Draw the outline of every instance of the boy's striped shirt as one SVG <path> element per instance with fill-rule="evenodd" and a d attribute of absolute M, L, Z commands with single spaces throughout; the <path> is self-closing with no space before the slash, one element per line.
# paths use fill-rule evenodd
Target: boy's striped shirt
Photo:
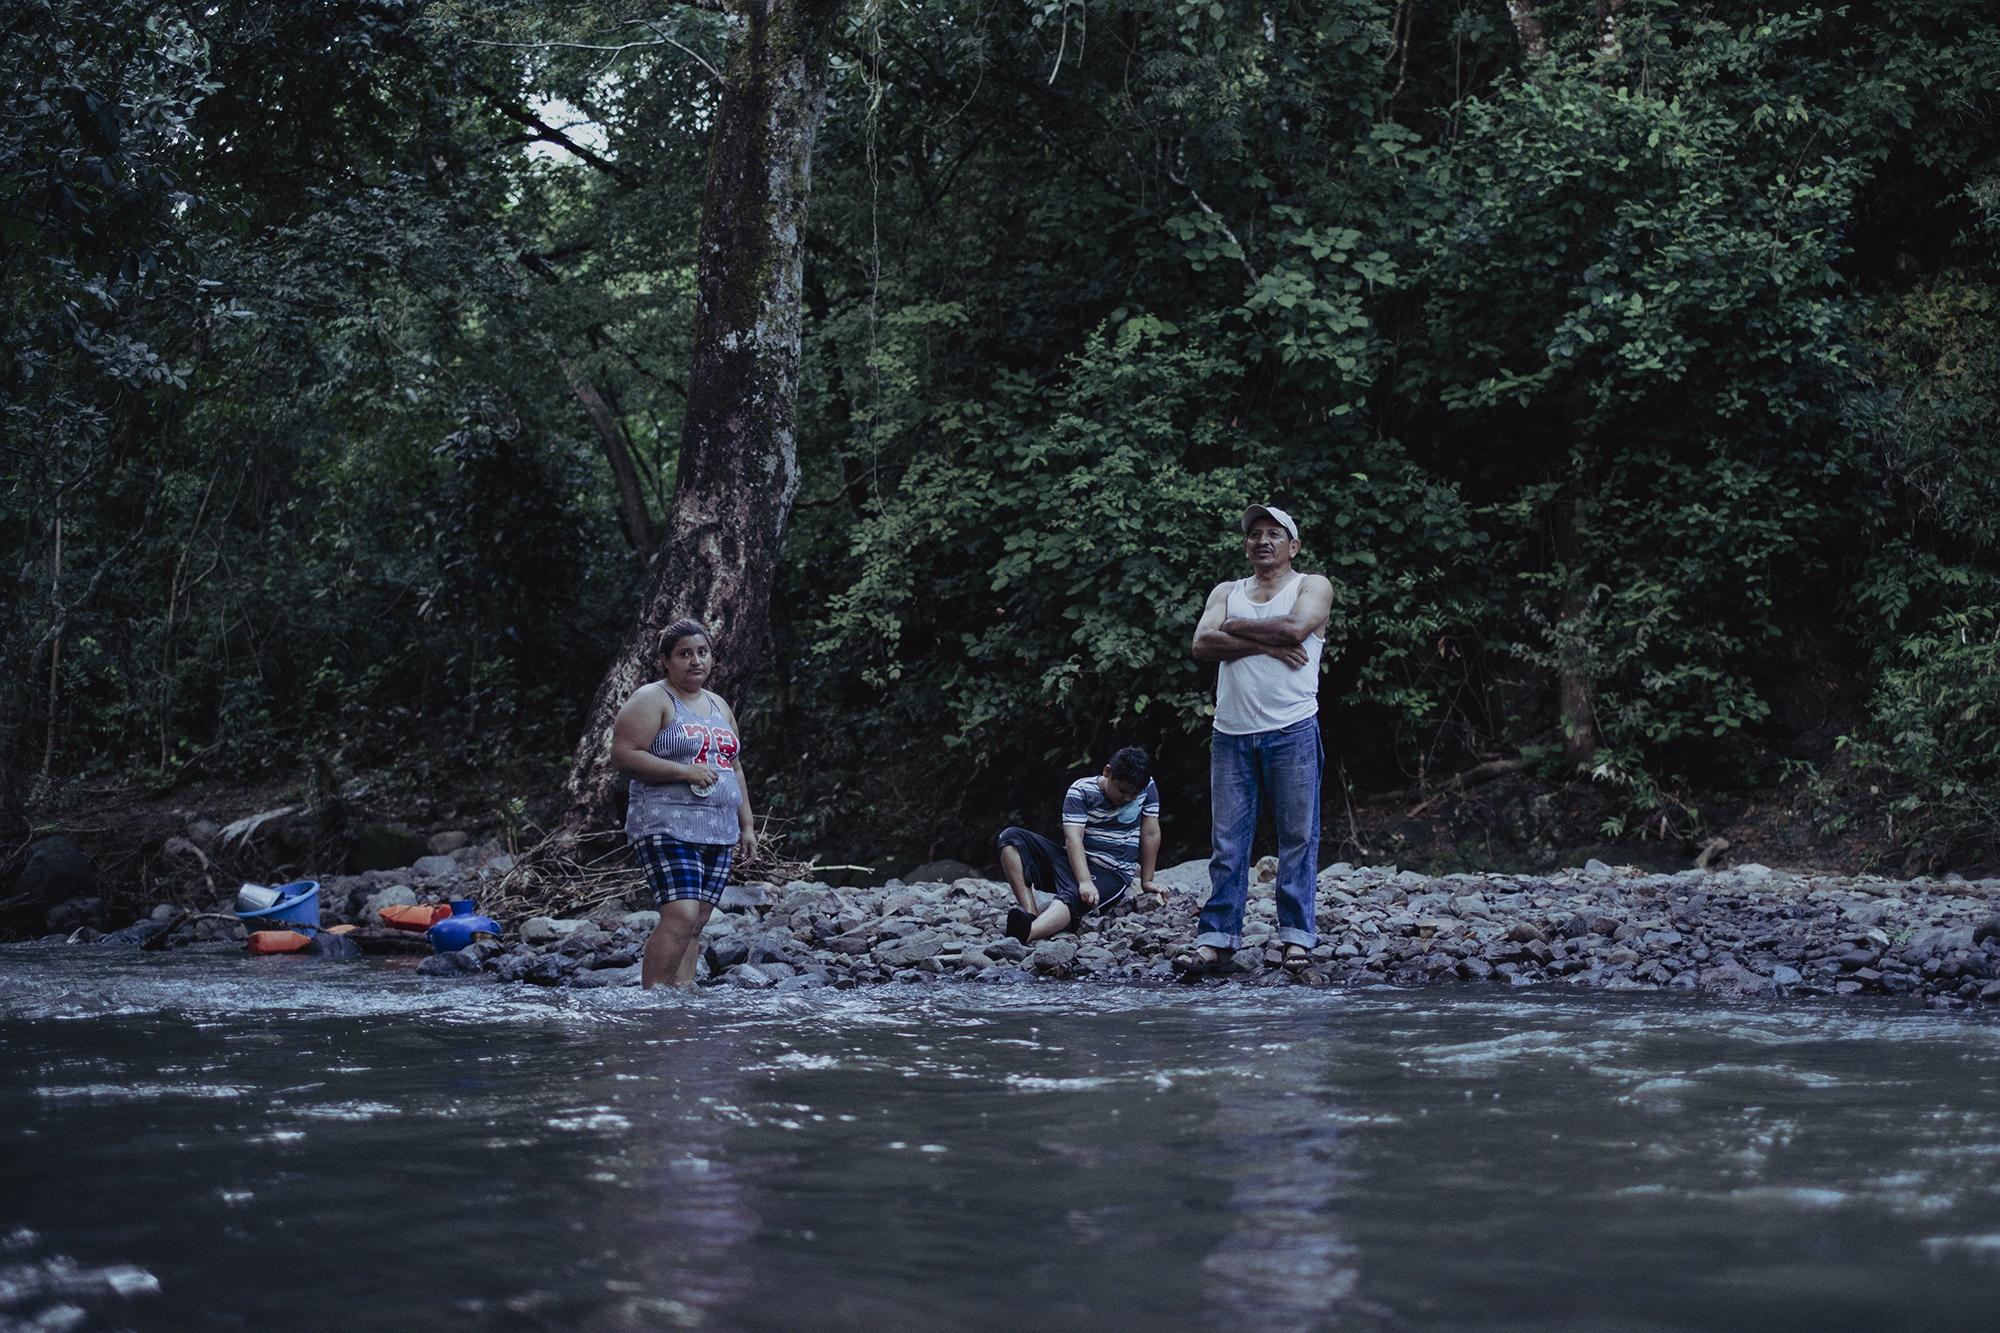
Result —
<path fill-rule="evenodd" d="M 1141 794 L 1123 806 L 1112 806 L 1104 794 L 1099 775 L 1073 781 L 1065 795 L 1062 811 L 1062 824 L 1083 826 L 1084 850 L 1089 861 L 1118 872 L 1129 885 L 1138 874 L 1142 818 L 1160 816 L 1160 798 L 1156 783 L 1150 779 Z"/>

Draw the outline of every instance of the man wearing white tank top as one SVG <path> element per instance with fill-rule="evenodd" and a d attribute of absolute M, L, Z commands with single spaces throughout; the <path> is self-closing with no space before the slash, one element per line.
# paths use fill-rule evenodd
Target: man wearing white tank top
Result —
<path fill-rule="evenodd" d="M 1192 656 L 1220 663 L 1211 756 L 1212 845 L 1210 898 L 1201 911 L 1194 947 L 1174 960 L 1176 970 L 1190 976 L 1225 970 L 1240 942 L 1253 840 L 1261 805 L 1270 802 L 1278 833 L 1277 935 L 1287 969 L 1303 969 L 1316 945 L 1316 886 L 1323 750 L 1316 716 L 1319 668 L 1332 601 L 1332 584 L 1323 576 L 1296 572 L 1291 565 L 1301 547 L 1296 523 L 1281 508 L 1252 504 L 1240 520 L 1252 577 L 1219 584 L 1210 594 L 1193 637 Z"/>

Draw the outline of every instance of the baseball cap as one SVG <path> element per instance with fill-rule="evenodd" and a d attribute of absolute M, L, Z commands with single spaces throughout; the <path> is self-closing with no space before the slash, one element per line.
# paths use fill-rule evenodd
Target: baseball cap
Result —
<path fill-rule="evenodd" d="M 1253 504 L 1244 511 L 1241 521 L 1242 530 L 1247 534 L 1253 521 L 1260 517 L 1266 517 L 1275 522 L 1289 534 L 1292 540 L 1300 540 L 1297 524 L 1284 510 L 1271 506 L 1260 504 Z"/>

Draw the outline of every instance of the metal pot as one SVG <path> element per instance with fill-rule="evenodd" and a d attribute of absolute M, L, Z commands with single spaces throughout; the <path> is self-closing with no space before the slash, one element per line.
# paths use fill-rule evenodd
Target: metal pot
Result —
<path fill-rule="evenodd" d="M 239 890 L 235 904 L 235 909 L 238 913 L 255 912 L 272 906 L 281 898 L 277 889 L 246 882 Z"/>

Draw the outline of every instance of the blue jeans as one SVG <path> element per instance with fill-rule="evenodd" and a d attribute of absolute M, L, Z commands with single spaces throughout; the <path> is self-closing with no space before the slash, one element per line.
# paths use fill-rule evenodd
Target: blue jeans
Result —
<path fill-rule="evenodd" d="M 1242 735 L 1213 734 L 1211 766 L 1212 839 L 1211 896 L 1201 911 L 1195 944 L 1221 949 L 1240 948 L 1253 840 L 1263 799 L 1268 798 L 1274 813 L 1279 845 L 1279 872 L 1276 892 L 1277 940 L 1310 948 L 1316 946 L 1316 886 L 1320 817 L 1320 790 L 1324 758 L 1316 716 L 1278 730 Z"/>

